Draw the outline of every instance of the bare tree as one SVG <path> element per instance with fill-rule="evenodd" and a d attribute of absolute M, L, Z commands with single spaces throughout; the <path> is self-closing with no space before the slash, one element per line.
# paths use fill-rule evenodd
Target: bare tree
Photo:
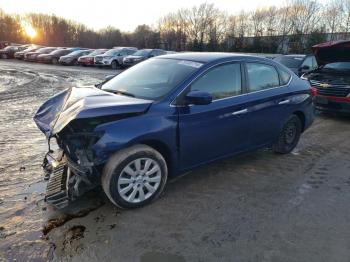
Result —
<path fill-rule="evenodd" d="M 327 4 L 323 13 L 323 17 L 324 17 L 326 22 L 326 26 L 331 35 L 331 40 L 334 40 L 334 33 L 340 31 L 341 26 L 343 19 L 343 4 L 342 0 L 333 0 Z"/>

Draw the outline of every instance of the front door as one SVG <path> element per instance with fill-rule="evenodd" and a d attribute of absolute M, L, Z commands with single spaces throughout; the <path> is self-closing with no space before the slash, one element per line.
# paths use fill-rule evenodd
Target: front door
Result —
<path fill-rule="evenodd" d="M 249 121 L 246 117 L 245 102 L 245 98 L 242 94 L 242 84 L 241 63 L 229 63 L 214 67 L 198 78 L 186 91 L 195 90 L 209 92 L 213 97 L 213 103 L 206 105 L 189 105 L 178 108 L 179 112 L 179 130 L 180 156 L 182 165 L 182 169 L 187 169 L 195 166 L 235 152 L 244 149 L 249 142 L 249 132 L 248 127 Z"/>

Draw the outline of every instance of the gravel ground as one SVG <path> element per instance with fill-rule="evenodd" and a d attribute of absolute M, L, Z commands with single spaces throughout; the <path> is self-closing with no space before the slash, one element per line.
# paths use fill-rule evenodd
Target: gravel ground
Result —
<path fill-rule="evenodd" d="M 154 203 L 144 208 L 128 211 L 117 210 L 98 189 L 87 195 L 63 211 L 55 211 L 43 202 L 45 185 L 42 180 L 41 161 L 46 149 L 44 136 L 38 131 L 32 120 L 33 115 L 40 104 L 56 92 L 73 85 L 89 85 L 98 82 L 114 71 L 89 68 L 53 66 L 0 60 L 0 212 L 0 261 L 139 261 L 143 262 L 150 261 L 241 261 L 350 262 L 350 118 L 322 114 L 318 115 L 312 127 L 304 133 L 296 150 L 288 155 L 277 155 L 267 150 L 261 150 L 221 161 L 198 169 L 188 174 L 171 181 L 162 197 Z"/>

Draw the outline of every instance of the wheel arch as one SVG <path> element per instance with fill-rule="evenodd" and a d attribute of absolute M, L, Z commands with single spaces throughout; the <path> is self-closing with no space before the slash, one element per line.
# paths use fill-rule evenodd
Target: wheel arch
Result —
<path fill-rule="evenodd" d="M 300 120 L 302 125 L 302 133 L 305 129 L 305 120 L 306 122 L 305 114 L 301 111 L 296 111 L 292 113 L 297 116 Z"/>
<path fill-rule="evenodd" d="M 143 144 L 149 146 L 159 152 L 164 158 L 166 162 L 168 167 L 168 171 L 172 170 L 173 165 L 172 156 L 171 150 L 167 144 L 159 140 L 151 139 L 147 139 L 149 140 L 145 140 L 137 141 L 137 144 Z"/>

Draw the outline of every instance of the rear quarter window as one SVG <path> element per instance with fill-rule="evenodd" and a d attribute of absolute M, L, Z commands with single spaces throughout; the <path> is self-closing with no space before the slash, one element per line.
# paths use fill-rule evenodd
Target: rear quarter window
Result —
<path fill-rule="evenodd" d="M 248 78 L 249 86 L 249 91 L 251 92 L 258 91 L 270 88 L 279 86 L 280 85 L 278 72 L 277 71 L 275 67 L 270 65 L 259 63 L 246 63 L 247 74 Z"/>
<path fill-rule="evenodd" d="M 286 70 L 282 68 L 279 68 L 280 78 L 281 85 L 287 85 L 289 82 L 291 78 L 291 74 Z"/>

